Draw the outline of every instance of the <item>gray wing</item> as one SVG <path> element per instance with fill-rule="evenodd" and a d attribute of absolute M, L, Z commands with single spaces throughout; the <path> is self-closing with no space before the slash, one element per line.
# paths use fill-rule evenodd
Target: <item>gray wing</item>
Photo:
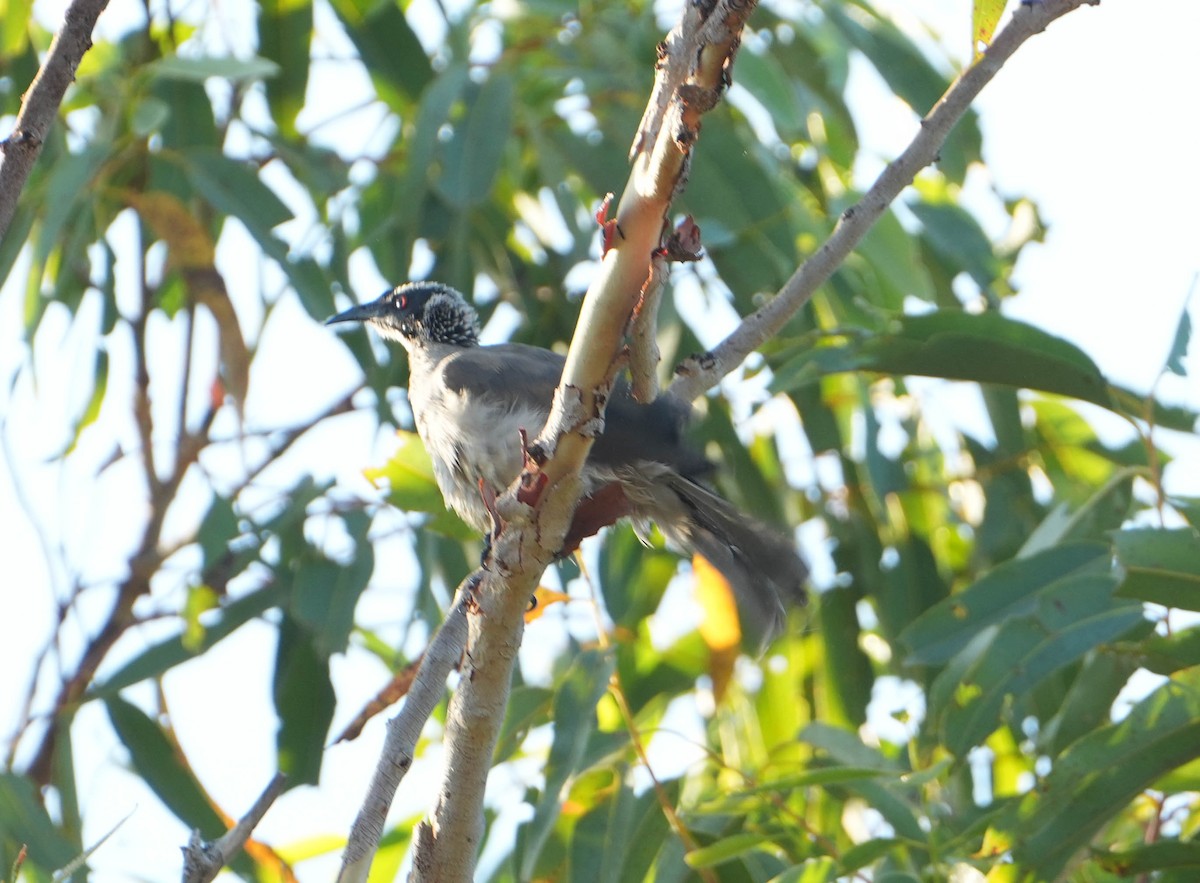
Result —
<path fill-rule="evenodd" d="M 633 401 L 625 380 L 618 380 L 606 411 L 606 429 L 595 441 L 589 460 L 603 465 L 620 466 L 639 460 L 650 460 L 670 465 L 684 475 L 695 476 L 708 471 L 710 467 L 704 457 L 686 445 L 683 436 L 691 411 L 690 405 L 680 400 L 663 395 L 648 405 Z M 467 348 L 448 359 L 443 367 L 443 377 L 448 386 L 471 397 L 493 402 L 510 402 L 513 407 L 526 408 L 548 414 L 566 359 L 546 349 L 519 344 Z"/>
<path fill-rule="evenodd" d="M 518 344 L 505 344 L 494 346 L 483 346 L 464 349 L 447 358 L 442 367 L 443 378 L 448 387 L 473 399 L 491 403 L 511 403 L 512 407 L 538 411 L 548 414 L 565 359 L 549 350 Z"/>

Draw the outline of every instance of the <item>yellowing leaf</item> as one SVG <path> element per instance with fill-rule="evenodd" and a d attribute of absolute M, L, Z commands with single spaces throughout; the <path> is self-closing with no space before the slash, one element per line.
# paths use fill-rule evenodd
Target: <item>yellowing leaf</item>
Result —
<path fill-rule="evenodd" d="M 695 589 L 696 597 L 704 612 L 698 631 L 710 651 L 710 675 L 715 699 L 719 703 L 731 678 L 742 637 L 738 613 L 732 588 L 722 574 L 702 556 L 698 554 L 693 556 L 693 570 L 696 580 Z"/>
<path fill-rule="evenodd" d="M 990 43 L 997 24 L 1005 8 L 1006 0 L 973 0 L 972 31 L 974 58 L 978 59 Z"/>
<path fill-rule="evenodd" d="M 139 192 L 125 191 L 120 195 L 128 205 L 135 209 L 156 236 L 167 244 L 170 267 L 181 270 L 196 269 L 212 270 L 215 257 L 215 245 L 207 230 L 179 199 L 172 194 L 160 191 Z"/>

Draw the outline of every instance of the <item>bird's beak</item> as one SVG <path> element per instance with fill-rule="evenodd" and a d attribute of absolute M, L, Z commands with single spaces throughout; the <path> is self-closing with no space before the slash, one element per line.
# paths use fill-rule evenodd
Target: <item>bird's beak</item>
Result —
<path fill-rule="evenodd" d="M 384 311 L 384 305 L 381 300 L 378 300 L 354 306 L 328 319 L 325 324 L 330 325 L 345 322 L 365 322 L 383 315 Z"/>

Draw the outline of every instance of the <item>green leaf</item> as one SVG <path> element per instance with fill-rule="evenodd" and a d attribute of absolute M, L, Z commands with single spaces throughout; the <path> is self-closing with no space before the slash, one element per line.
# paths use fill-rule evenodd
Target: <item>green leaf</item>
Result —
<path fill-rule="evenodd" d="M 1200 869 L 1200 843 L 1171 840 L 1162 840 L 1123 851 L 1097 851 L 1094 858 L 1102 868 L 1126 878 L 1130 878 L 1156 871 L 1171 868 L 1189 868 Z"/>
<path fill-rule="evenodd" d="M 1191 321 L 1188 308 L 1188 302 L 1184 302 L 1173 340 L 1165 365 L 1165 370 L 1184 378 L 1187 372 L 1184 362 L 1190 341 L 1191 333 Z"/>
<path fill-rule="evenodd" d="M 1059 758 L 1042 785 L 1026 796 L 998 827 L 1012 837 L 1014 861 L 1022 870 L 1044 879 L 1056 878 L 1073 854 L 1086 846 L 1105 823 L 1122 811 L 1133 798 L 1169 772 L 1200 756 L 1200 669 L 1181 673 L 1135 705 L 1123 721 L 1100 728 L 1079 740 Z"/>
<path fill-rule="evenodd" d="M 865 277 L 868 269 L 877 294 L 871 302 L 884 309 L 896 313 L 903 311 L 906 297 L 914 297 L 932 303 L 937 296 L 928 269 L 924 266 L 914 238 L 910 232 L 904 229 L 893 211 L 886 211 L 870 229 L 856 250 L 856 255 L 864 259 L 862 269 Z"/>
<path fill-rule="evenodd" d="M 883 333 L 851 337 L 845 334 L 829 334 L 805 343 L 802 350 L 778 367 L 771 390 L 785 392 L 828 374 L 849 371 L 871 371 L 902 375 L 921 375 L 1031 389 L 1069 396 L 1113 409 L 1108 384 L 1092 360 L 1072 343 L 1029 325 L 993 313 L 971 314 L 950 310 L 919 316 L 906 316 L 893 319 Z"/>
<path fill-rule="evenodd" d="M 874 681 L 870 660 L 860 647 L 861 632 L 856 611 L 858 593 L 849 589 L 833 589 L 820 594 L 820 631 L 826 638 L 823 642 L 825 665 L 818 675 L 825 699 L 822 716 L 826 723 L 847 728 L 856 728 L 866 722 L 866 709 L 871 697 L 872 685 Z"/>
<path fill-rule="evenodd" d="M 789 141 L 804 129 L 804 110 L 799 104 L 795 93 L 786 73 L 773 56 L 766 52 L 759 52 L 748 48 L 739 53 L 734 74 L 737 84 L 746 88 L 766 109 L 780 134 Z"/>
<path fill-rule="evenodd" d="M 665 816 L 653 791 L 649 790 L 639 796 L 627 785 L 622 784 L 611 797 L 598 801 L 577 823 L 570 839 L 571 879 L 596 883 L 623 883 L 630 880 L 645 880 L 656 855 L 660 853 L 664 841 L 671 839 Z M 677 781 L 662 783 L 667 799 L 673 802 L 678 798 L 679 785 Z M 618 843 L 623 845 L 621 849 L 611 848 Z"/>
<path fill-rule="evenodd" d="M 411 431 L 397 430 L 397 449 L 383 466 L 364 469 L 364 476 L 377 487 L 386 482 L 389 503 L 404 512 L 425 512 L 434 516 L 426 527 L 448 536 L 464 540 L 474 538 L 478 533 L 447 508 L 433 472 L 432 461 L 418 434 Z"/>
<path fill-rule="evenodd" d="M 903 774 L 899 769 L 889 768 L 836 765 L 815 767 L 802 772 L 764 781 L 754 786 L 737 790 L 698 805 L 692 812 L 698 815 L 725 815 L 743 813 L 755 802 L 751 799 L 762 795 L 787 794 L 800 789 L 818 786 L 842 785 L 866 780 L 887 779 L 898 782 Z"/>
<path fill-rule="evenodd" d="M 533 727 L 549 721 L 555 692 L 546 688 L 526 685 L 514 687 L 510 695 L 505 711 L 505 717 L 493 756 L 493 766 L 512 758 L 520 747 L 521 743 Z"/>
<path fill-rule="evenodd" d="M 9 772 L 0 772 L 0 843 L 3 847 L 10 864 L 17 849 L 24 844 L 28 850 L 28 862 L 47 871 L 64 867 L 78 855 L 80 848 L 57 828 L 47 813 L 43 800 L 29 779 Z"/>
<path fill-rule="evenodd" d="M 354 612 L 359 598 L 367 586 L 374 569 L 374 556 L 371 544 L 359 541 L 350 563 L 343 565 L 316 554 L 301 560 L 292 580 L 287 608 L 290 614 L 312 634 L 315 651 L 325 658 L 345 650 L 354 624 Z"/>
<path fill-rule="evenodd" d="M 375 566 L 374 549 L 367 536 L 371 521 L 370 516 L 360 510 L 343 514 L 342 520 L 354 548 L 348 564 L 343 565 L 330 560 L 321 552 L 310 546 L 298 555 L 291 556 L 290 566 L 291 582 L 288 594 L 287 612 L 314 637 L 314 649 L 325 658 L 345 651 L 354 625 L 354 613 L 360 596 L 367 586 Z"/>
<path fill-rule="evenodd" d="M 310 59 L 310 45 L 313 33 L 313 7 L 311 3 L 285 0 L 260 0 L 258 27 L 259 51 L 263 57 L 277 66 L 277 75 L 267 80 L 266 87 L 272 118 L 289 139 L 300 139 L 295 127 L 296 117 L 304 105 L 309 77 Z"/>
<path fill-rule="evenodd" d="M 271 228 L 292 219 L 292 213 L 273 191 L 262 180 L 253 166 L 243 161 L 233 159 L 212 148 L 193 148 L 184 152 L 187 173 L 197 193 L 223 214 L 235 217 L 244 223 L 258 241 L 269 236 Z"/>
<path fill-rule="evenodd" d="M 30 25 L 34 20 L 32 12 L 33 0 L 8 0 L 0 16 L 0 56 L 10 59 L 20 54 L 28 46 Z"/>
<path fill-rule="evenodd" d="M 197 531 L 197 537 L 202 553 L 202 572 L 209 570 L 229 554 L 229 545 L 240 533 L 238 518 L 231 499 L 214 493 L 212 501 Z"/>
<path fill-rule="evenodd" d="M 279 770 L 287 776 L 289 788 L 304 784 L 317 784 L 334 709 L 335 697 L 329 674 L 328 657 L 323 655 L 316 646 L 316 638 L 286 615 L 280 625 L 273 686 L 274 704 L 280 722 L 276 740 Z"/>
<path fill-rule="evenodd" d="M 617 526 L 604 534 L 604 553 L 600 560 L 599 579 L 607 609 L 617 624 L 633 629 L 656 609 L 669 582 L 678 569 L 678 558 L 664 551 L 647 549 L 628 526 Z"/>
<path fill-rule="evenodd" d="M 93 383 L 92 393 L 82 413 L 76 422 L 73 430 L 72 437 L 67 447 L 58 457 L 65 457 L 74 451 L 84 430 L 93 424 L 98 417 L 106 395 L 109 363 L 107 350 L 98 347 L 95 354 L 95 365 L 92 373 Z"/>
<path fill-rule="evenodd" d="M 545 780 L 540 799 L 535 806 L 533 817 L 524 827 L 528 842 L 521 858 L 520 879 L 531 879 L 541 851 L 550 835 L 561 808 L 559 797 L 561 790 L 571 776 L 577 772 L 596 724 L 596 704 L 606 691 L 615 665 L 610 653 L 591 650 L 579 653 L 560 682 L 554 705 L 554 738 L 545 769 Z"/>
<path fill-rule="evenodd" d="M 839 877 L 839 871 L 837 863 L 834 859 L 827 857 L 810 858 L 798 865 L 792 867 L 771 879 L 768 883 L 834 883 Z"/>
<path fill-rule="evenodd" d="M 205 840 L 213 840 L 225 832 L 225 825 L 173 742 L 156 722 L 136 706 L 114 695 L 105 700 L 106 710 L 119 739 L 129 752 L 134 769 L 164 804 L 190 828 L 198 829 Z"/>
<path fill-rule="evenodd" d="M 1065 501 L 1051 511 L 1028 538 L 1017 556 L 1023 558 L 1068 542 L 1099 539 L 1108 531 L 1118 528 L 1128 515 L 1132 499 L 1134 479 L 1140 475 L 1142 470 L 1131 468 L 1121 470 L 1082 505 L 1073 510 Z"/>
<path fill-rule="evenodd" d="M 849 849 L 842 853 L 838 862 L 839 871 L 844 875 L 848 875 L 872 863 L 894 851 L 900 853 L 908 846 L 904 841 L 893 838 L 872 838 Z"/>
<path fill-rule="evenodd" d="M 130 122 L 130 127 L 133 134 L 140 138 L 146 137 L 156 132 L 167 123 L 171 115 L 171 109 L 164 101 L 152 95 L 147 95 L 136 102 Z"/>
<path fill-rule="evenodd" d="M 50 169 L 43 200 L 44 213 L 37 235 L 34 260 L 37 265 L 42 265 L 54 249 L 60 245 L 64 226 L 79 214 L 82 205 L 94 198 L 96 191 L 93 182 L 103 163 L 109 159 L 111 147 L 106 144 L 97 144 L 82 151 L 61 157 Z"/>
<path fill-rule="evenodd" d="M 741 832 L 720 839 L 708 845 L 691 851 L 684 858 L 690 868 L 709 868 L 741 857 L 750 852 L 768 847 L 774 850 L 774 845 L 771 839 L 760 833 L 748 832 Z"/>
<path fill-rule="evenodd" d="M 938 200 L 916 200 L 905 203 L 922 224 L 924 240 L 935 249 L 948 264 L 967 273 L 978 286 L 985 291 L 991 289 L 1001 270 L 1001 265 L 995 254 L 991 243 L 976 218 L 959 205 L 939 198 Z"/>
<path fill-rule="evenodd" d="M 257 57 L 242 59 L 231 57 L 186 57 L 172 54 L 154 62 L 146 67 L 152 76 L 162 79 L 202 83 L 211 78 L 218 78 L 236 82 L 250 82 L 276 77 L 280 71 L 279 65 L 268 59 Z"/>
<path fill-rule="evenodd" d="M 451 63 L 422 91 L 412 133 L 406 140 L 408 154 L 406 166 L 395 199 L 383 204 L 376 226 L 381 228 L 392 222 L 415 238 L 422 215 L 422 207 L 430 181 L 431 169 L 438 151 L 443 127 L 452 117 L 452 111 L 469 83 L 469 68 L 465 63 Z M 376 187 L 364 194 L 364 211 L 370 208 L 372 194 L 379 193 L 382 188 Z M 380 260 L 381 271 L 390 276 L 388 265 Z M 391 247 L 390 241 L 384 240 L 385 247 Z"/>
<path fill-rule="evenodd" d="M 219 141 L 211 100 L 203 83 L 169 78 L 157 78 L 152 85 L 152 94 L 170 108 L 171 114 L 161 131 L 164 146 L 177 149 L 193 147 L 212 149 Z M 189 194 L 180 180 L 180 170 L 176 161 L 157 161 L 158 157 L 152 157 L 149 190 L 164 190 L 182 198 Z"/>
<path fill-rule="evenodd" d="M 1192 666 L 1200 665 L 1200 627 L 1194 627 L 1164 635 L 1153 635 L 1140 644 L 1140 648 L 1144 655 L 1141 659 L 1142 666 L 1157 674 L 1167 675 Z"/>
<path fill-rule="evenodd" d="M 1056 757 L 1070 744 L 1108 722 L 1113 704 L 1139 665 L 1138 654 L 1114 652 L 1106 646 L 1089 654 L 1077 671 L 1058 709 L 1037 735 L 1045 755 Z M 1153 631 L 1153 624 L 1147 620 L 1127 638 L 1137 640 Z"/>
<path fill-rule="evenodd" d="M 441 171 L 435 182 L 438 191 L 453 207 L 462 210 L 472 207 L 488 197 L 510 139 L 512 106 L 514 97 L 514 85 L 511 77 L 501 71 L 494 71 L 480 87 L 468 86 L 469 98 L 465 117 L 454 123 L 451 137 L 441 149 Z"/>
<path fill-rule="evenodd" d="M 946 79 L 929 61 L 913 41 L 906 37 L 894 23 L 863 3 L 842 4 L 838 3 L 822 7 L 822 12 L 852 46 L 862 52 L 896 95 L 909 104 L 917 115 L 924 115 L 932 108 L 949 85 Z M 941 150 L 939 166 L 951 179 L 959 181 L 965 176 L 968 165 L 979 158 L 981 137 L 975 112 L 968 112 L 958 123 Z"/>
<path fill-rule="evenodd" d="M 382 99 L 395 110 L 404 110 L 405 99 L 413 100 L 433 77 L 432 68 L 423 48 L 409 24 L 399 4 L 369 0 L 332 0 L 331 4 L 358 51 L 366 69 L 370 74 Z"/>
<path fill-rule="evenodd" d="M 1129 415 L 1145 420 L 1152 420 L 1155 426 L 1185 432 L 1195 432 L 1200 421 L 1200 412 L 1181 405 L 1167 405 L 1143 395 L 1114 385 L 1109 388 L 1118 413 Z"/>
<path fill-rule="evenodd" d="M 825 752 L 836 762 L 852 769 L 865 770 L 886 770 L 895 767 L 878 749 L 865 745 L 856 732 L 819 722 L 814 722 L 805 726 L 798 736 L 799 740 Z M 841 781 L 849 781 L 856 777 L 851 775 Z"/>
<path fill-rule="evenodd" d="M 203 653 L 247 622 L 279 604 L 283 595 L 279 584 L 272 583 L 228 604 L 222 609 L 218 619 L 205 628 L 202 639 L 194 645 L 184 640 L 183 634 L 154 645 L 143 651 L 103 681 L 94 685 L 88 696 L 94 698 L 111 697 L 125 687 L 149 678 L 156 678 L 171 668 Z"/>
<path fill-rule="evenodd" d="M 1145 621 L 1140 604 L 1111 605 L 1110 597 L 1117 580 L 1112 575 L 1082 574 L 1063 579 L 1039 596 L 1034 615 L 1011 619 L 994 629 L 984 630 L 940 675 L 929 694 L 930 716 L 940 721 L 940 731 L 945 747 L 959 757 L 983 741 L 1000 723 L 1007 698 L 1025 696 L 1050 675 L 1079 660 L 1098 646 L 1113 641 Z"/>
<path fill-rule="evenodd" d="M 1027 615 L 1034 610 L 1039 594 L 1072 577 L 1106 571 L 1109 563 L 1107 546 L 1099 543 L 1076 543 L 1056 547 L 1026 558 L 1007 562 L 997 567 L 964 591 L 956 593 L 925 612 L 900 634 L 898 641 L 907 651 L 906 662 L 911 665 L 934 665 L 947 662 L 985 629 L 1013 617 Z"/>
<path fill-rule="evenodd" d="M 1114 534 L 1114 543 L 1118 562 L 1125 573 L 1119 592 L 1121 596 L 1183 609 L 1200 611 L 1200 531 L 1192 527 L 1174 529 L 1140 528 L 1120 531 Z"/>
<path fill-rule="evenodd" d="M 389 503 L 403 511 L 438 513 L 447 510 L 433 471 L 432 460 L 418 434 L 412 431 L 400 430 L 396 433 L 396 450 L 383 466 L 365 469 L 364 476 L 378 488 L 385 480 Z"/>
<path fill-rule="evenodd" d="M 273 257 L 286 274 L 301 304 L 310 317 L 323 322 L 335 312 L 335 303 L 328 275 L 316 261 L 308 257 L 289 257 L 283 244 L 272 236 L 271 241 L 278 244 L 269 249 L 264 246 L 264 251 Z"/>

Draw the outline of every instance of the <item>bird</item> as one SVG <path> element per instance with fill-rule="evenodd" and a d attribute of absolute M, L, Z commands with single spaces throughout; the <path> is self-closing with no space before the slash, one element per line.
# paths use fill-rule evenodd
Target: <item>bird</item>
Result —
<path fill-rule="evenodd" d="M 493 529 L 493 511 L 486 494 L 498 494 L 519 476 L 527 458 L 523 438 L 536 439 L 548 418 L 566 359 L 547 349 L 516 343 L 481 345 L 478 313 L 460 292 L 445 284 L 428 281 L 403 283 L 370 302 L 358 304 L 328 319 L 326 324 L 362 322 L 406 350 L 410 369 L 408 399 L 419 435 L 430 456 L 436 481 L 446 504 L 466 522 L 487 535 Z M 628 382 L 618 377 L 608 401 L 604 422 L 581 472 L 582 496 L 564 551 L 621 517 L 628 516 L 643 539 L 653 521 L 671 548 L 685 554 L 699 553 L 723 575 L 734 590 L 742 623 L 764 643 L 783 629 L 788 608 L 805 604 L 808 569 L 788 537 L 740 511 L 701 482 L 715 467 L 684 440 L 692 405 L 666 392 L 647 404 L 633 399 Z"/>

